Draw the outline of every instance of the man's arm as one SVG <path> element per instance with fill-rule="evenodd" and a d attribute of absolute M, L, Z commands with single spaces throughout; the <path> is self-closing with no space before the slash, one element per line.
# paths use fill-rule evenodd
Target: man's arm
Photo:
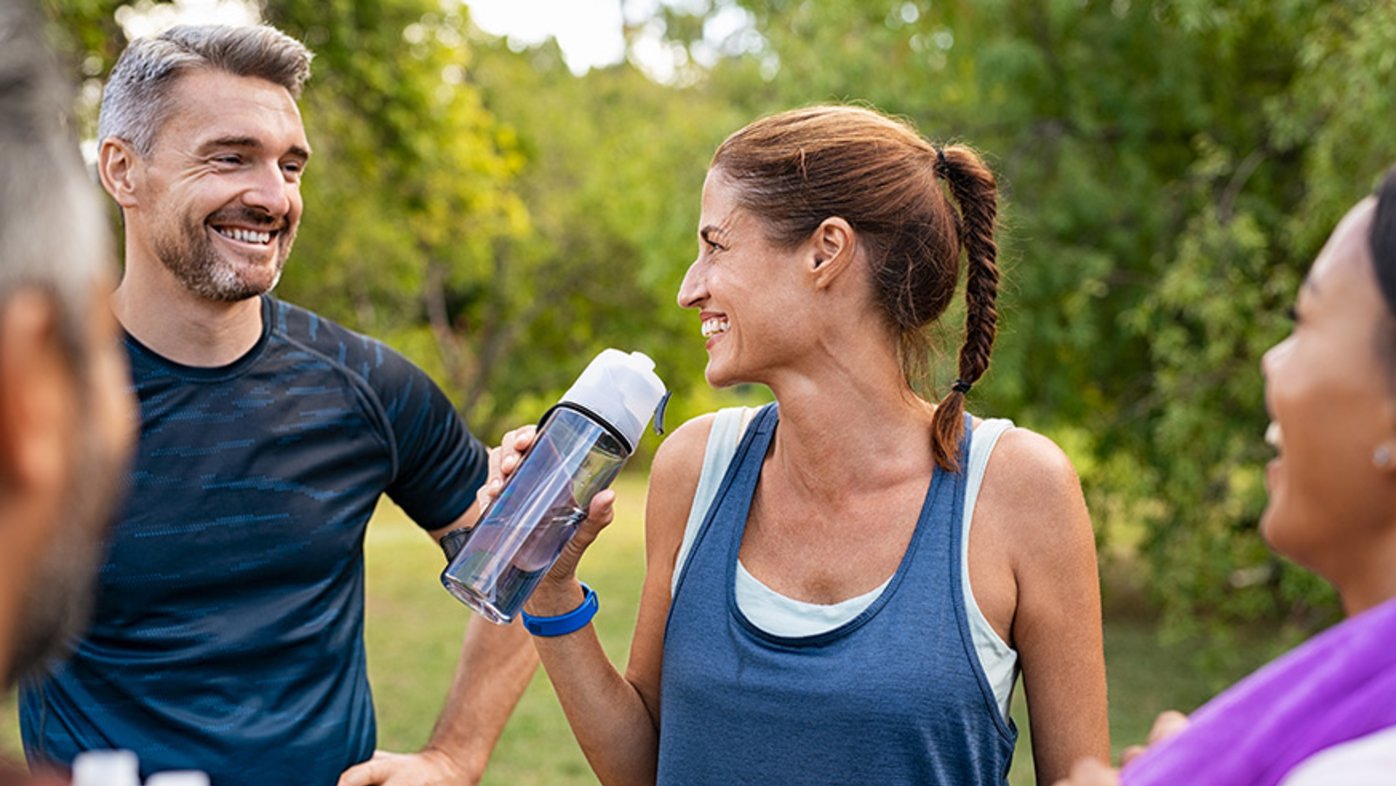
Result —
<path fill-rule="evenodd" d="M 422 751 L 408 755 L 377 752 L 372 760 L 352 767 L 342 775 L 338 786 L 422 786 L 476 784 L 480 780 L 490 755 L 522 693 L 535 671 L 539 660 L 527 633 L 518 621 L 504 627 L 471 615 L 452 683 L 430 739 Z M 429 532 L 438 542 L 448 531 L 474 524 L 481 504 L 477 501 L 451 525 Z"/>

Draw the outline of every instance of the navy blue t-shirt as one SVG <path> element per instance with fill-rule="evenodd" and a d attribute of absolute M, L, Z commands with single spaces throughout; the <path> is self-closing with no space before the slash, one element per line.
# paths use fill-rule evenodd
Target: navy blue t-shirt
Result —
<path fill-rule="evenodd" d="M 139 451 L 124 512 L 112 529 L 110 555 L 101 570 L 93 625 L 70 661 L 44 680 L 22 689 L 20 717 L 28 757 L 66 764 L 82 749 L 125 748 L 138 752 L 144 773 L 173 769 L 204 769 L 216 786 L 284 783 L 333 784 L 344 769 L 373 755 L 376 731 L 363 647 L 363 537 L 376 503 L 385 492 L 426 530 L 447 526 L 467 510 L 487 473 L 487 455 L 428 376 L 392 349 L 301 309 L 266 296 L 263 300 L 263 336 L 247 355 L 225 368 L 191 368 L 167 361 L 128 336 L 127 343 L 142 418 Z"/>

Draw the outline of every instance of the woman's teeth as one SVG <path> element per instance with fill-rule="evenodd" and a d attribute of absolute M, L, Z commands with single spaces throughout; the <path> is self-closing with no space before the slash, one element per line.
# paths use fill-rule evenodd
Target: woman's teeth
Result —
<path fill-rule="evenodd" d="M 233 228 L 214 227 L 215 231 L 222 235 L 231 239 L 246 243 L 265 245 L 269 243 L 272 236 L 270 232 L 262 232 Z"/>
<path fill-rule="evenodd" d="M 1265 433 L 1265 442 L 1277 451 L 1281 450 L 1282 442 L 1282 430 L 1279 424 L 1272 421 L 1268 426 Z"/>
<path fill-rule="evenodd" d="M 707 338 L 717 334 L 726 332 L 729 327 L 729 323 L 727 319 L 723 318 L 711 318 L 713 319 L 704 320 L 701 327 L 703 337 Z"/>

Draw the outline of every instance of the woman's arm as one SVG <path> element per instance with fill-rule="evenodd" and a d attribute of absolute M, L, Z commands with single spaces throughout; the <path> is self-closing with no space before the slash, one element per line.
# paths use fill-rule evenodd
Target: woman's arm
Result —
<path fill-rule="evenodd" d="M 600 781 L 605 785 L 655 783 L 658 754 L 659 690 L 664 630 L 670 601 L 670 586 L 675 560 L 698 479 L 712 418 L 708 416 L 684 424 L 661 445 L 652 465 L 646 508 L 646 574 L 628 668 L 623 678 L 607 658 L 591 625 L 571 634 L 554 638 L 535 637 L 534 643 L 579 744 Z M 611 518 L 610 494 L 599 495 L 589 518 L 525 606 L 530 615 L 553 616 L 569 612 L 579 605 L 583 596 L 574 574 L 578 559 Z"/>
<path fill-rule="evenodd" d="M 1009 622 L 1010 642 L 1019 652 L 1030 722 L 1034 761 L 1038 784 L 1049 784 L 1067 776 L 1073 763 L 1083 757 L 1110 758 L 1099 584 L 1094 537 L 1077 476 L 1068 458 L 1051 440 L 1022 428 L 1006 431 L 992 455 L 971 535 L 971 561 L 986 551 L 1000 556 L 1004 579 L 985 589 L 1009 597 L 1009 614 L 999 614 L 1000 623 Z M 972 567 L 971 575 L 977 581 L 983 571 Z"/>

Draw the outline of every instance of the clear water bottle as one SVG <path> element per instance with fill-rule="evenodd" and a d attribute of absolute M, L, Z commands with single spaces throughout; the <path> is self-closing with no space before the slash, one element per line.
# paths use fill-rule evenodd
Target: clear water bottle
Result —
<path fill-rule="evenodd" d="M 593 496 L 609 486 L 635 448 L 648 422 L 665 397 L 665 387 L 654 371 L 654 362 L 644 354 L 607 349 L 593 360 L 559 402 L 544 416 L 533 445 L 474 528 L 443 540 L 449 554 L 454 553 L 440 579 L 450 593 L 489 620 L 505 624 L 513 619 L 584 520 Z"/>

